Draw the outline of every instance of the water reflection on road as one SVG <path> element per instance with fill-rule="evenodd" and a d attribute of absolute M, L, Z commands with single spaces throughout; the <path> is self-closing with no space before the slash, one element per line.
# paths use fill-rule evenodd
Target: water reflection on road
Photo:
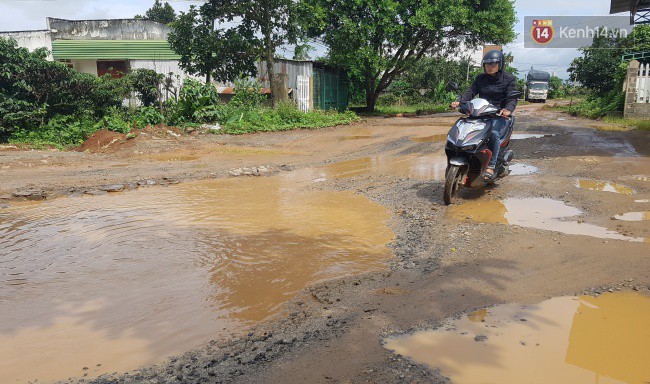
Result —
<path fill-rule="evenodd" d="M 392 255 L 386 245 L 394 235 L 387 225 L 389 210 L 353 192 L 313 191 L 291 177 L 276 176 L 264 178 L 242 178 L 188 183 L 166 188 L 158 187 L 120 194 L 59 199 L 42 204 L 15 205 L 0 213 L 0 382 L 25 382 L 29 379 L 43 381 L 132 369 L 193 348 L 223 332 L 237 331 L 277 313 L 292 296 L 309 284 L 332 278 L 382 269 Z"/>

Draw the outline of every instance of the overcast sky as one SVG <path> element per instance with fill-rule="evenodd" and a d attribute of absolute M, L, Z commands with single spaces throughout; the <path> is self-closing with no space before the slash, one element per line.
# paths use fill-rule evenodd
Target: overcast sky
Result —
<path fill-rule="evenodd" d="M 45 20 L 47 16 L 68 19 L 85 19 L 130 18 L 137 14 L 143 14 L 153 4 L 154 0 L 39 0 L 0 0 L 0 31 L 12 31 L 45 29 Z M 608 15 L 610 0 L 543 0 L 515 0 L 515 7 L 519 21 L 515 28 L 519 35 L 516 42 L 503 48 L 505 52 L 512 52 L 514 59 L 514 66 L 522 72 L 534 67 L 554 72 L 563 79 L 567 77 L 567 69 L 572 59 L 579 54 L 575 49 L 526 49 L 523 44 L 523 22 L 525 16 L 558 16 L 585 15 L 589 16 Z M 167 1 L 178 11 L 186 11 L 191 4 L 200 4 L 200 1 L 183 0 Z M 284 54 L 290 57 L 291 53 Z"/>

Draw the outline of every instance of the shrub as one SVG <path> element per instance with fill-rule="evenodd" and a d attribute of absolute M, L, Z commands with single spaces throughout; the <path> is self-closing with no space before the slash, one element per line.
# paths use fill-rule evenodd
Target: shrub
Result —
<path fill-rule="evenodd" d="M 147 69 L 135 69 L 129 73 L 126 77 L 134 92 L 135 91 L 138 98 L 141 102 L 143 106 L 148 107 L 154 105 L 158 102 L 161 84 L 164 78 L 164 75 L 160 74 L 153 70 Z"/>
<path fill-rule="evenodd" d="M 89 110 L 96 116 L 101 116 L 109 109 L 120 105 L 123 99 L 129 93 L 124 81 L 110 81 L 106 78 L 98 78 L 94 76 L 80 73 L 60 63 L 46 60 L 47 52 L 43 48 L 30 53 L 26 48 L 19 48 L 14 40 L 0 38 L 0 133 L 9 134 L 16 130 L 36 130 L 47 124 L 48 120 L 58 116 L 87 114 Z"/>
<path fill-rule="evenodd" d="M 33 145 L 51 145 L 60 148 L 70 147 L 79 145 L 89 136 L 97 130 L 97 126 L 93 117 L 88 115 L 77 116 L 71 115 L 57 115 L 50 119 L 46 124 L 42 125 L 35 129 L 30 129 L 18 128 L 12 135 L 11 142 L 16 143 L 29 143 Z"/>
<path fill-rule="evenodd" d="M 244 110 L 251 110 L 260 107 L 265 98 L 265 95 L 261 93 L 262 88 L 260 83 L 258 81 L 244 78 L 240 78 L 235 81 L 234 94 L 229 104 L 235 109 Z"/>

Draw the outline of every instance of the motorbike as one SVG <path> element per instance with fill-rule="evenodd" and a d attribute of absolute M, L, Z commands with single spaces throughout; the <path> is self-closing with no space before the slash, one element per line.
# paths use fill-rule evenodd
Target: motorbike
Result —
<path fill-rule="evenodd" d="M 500 108 L 481 98 L 477 98 L 459 104 L 459 112 L 464 115 L 455 122 L 448 134 L 445 149 L 447 164 L 443 199 L 446 205 L 451 204 L 458 194 L 461 187 L 468 188 L 483 188 L 488 184 L 493 184 L 509 174 L 509 164 L 515 153 L 509 148 L 510 140 L 515 120 L 514 116 L 508 117 L 508 125 L 500 137 L 501 144 L 494 176 L 491 180 L 485 180 L 486 170 L 493 154 L 488 147 L 488 140 L 492 131 L 492 123 L 495 119 L 500 117 Z M 517 98 L 523 94 L 519 91 L 513 91 L 508 94 L 506 99 Z M 458 84 L 451 83 L 446 86 L 449 92 L 458 91 Z"/>

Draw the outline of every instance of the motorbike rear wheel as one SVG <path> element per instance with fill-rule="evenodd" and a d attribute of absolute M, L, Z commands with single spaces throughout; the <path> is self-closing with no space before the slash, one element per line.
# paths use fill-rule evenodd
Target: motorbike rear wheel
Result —
<path fill-rule="evenodd" d="M 450 164 L 447 170 L 446 175 L 445 185 L 443 195 L 443 199 L 446 205 L 452 204 L 453 200 L 457 195 L 460 188 L 460 183 L 464 175 L 464 172 L 461 172 L 460 166 Z"/>

